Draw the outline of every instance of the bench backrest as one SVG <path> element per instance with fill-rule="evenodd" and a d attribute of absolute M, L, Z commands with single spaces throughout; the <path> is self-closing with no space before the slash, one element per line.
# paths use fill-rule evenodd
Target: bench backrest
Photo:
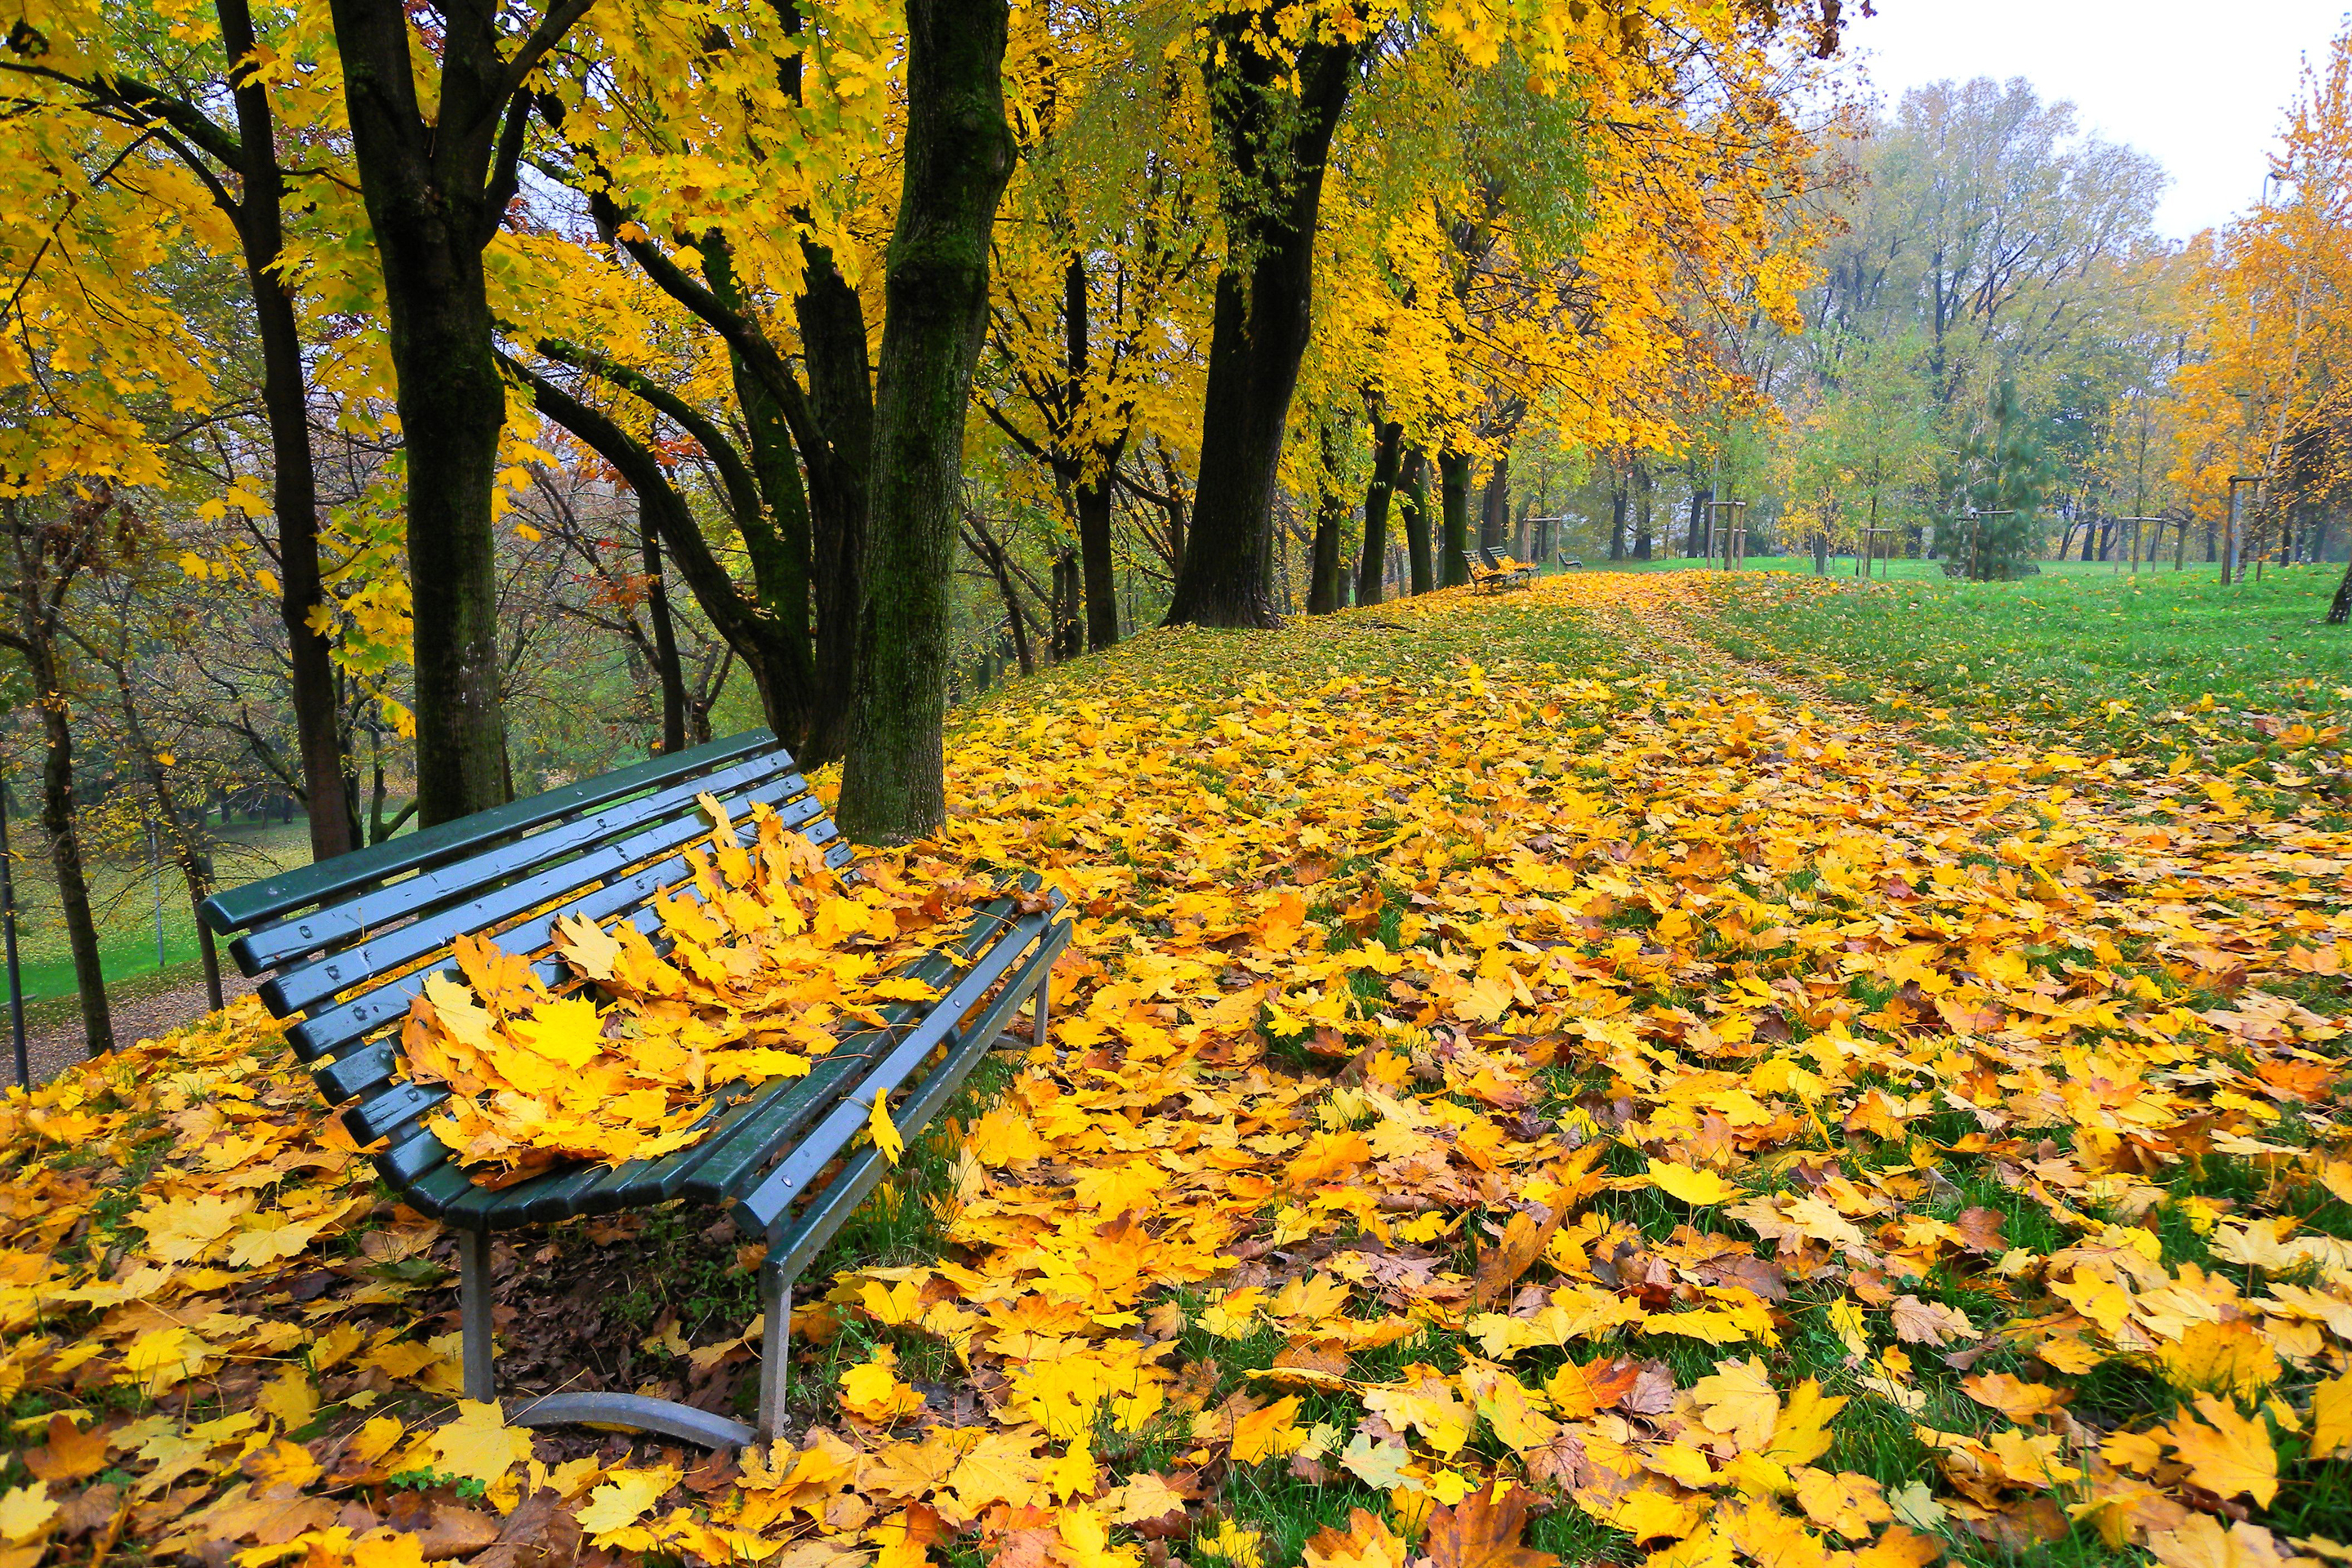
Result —
<path fill-rule="evenodd" d="M 456 970 L 448 951 L 458 934 L 494 934 L 501 948 L 530 959 L 550 983 L 562 976 L 551 942 L 556 918 L 572 913 L 602 922 L 626 913 L 650 936 L 658 921 L 648 900 L 689 875 L 683 851 L 712 828 L 697 798 L 711 793 L 740 820 L 754 802 L 768 805 L 840 867 L 853 855 L 784 747 L 762 730 L 618 770 L 218 894 L 199 910 L 211 931 L 233 938 L 228 951 L 246 975 L 268 974 L 258 993 L 303 1060 L 337 1059 L 319 1076 L 336 1101 L 383 1082 L 395 1072 L 390 1036 L 431 973 Z"/>
<path fill-rule="evenodd" d="M 1495 547 L 1481 547 L 1478 552 L 1479 557 L 1489 570 L 1500 571 L 1503 564 Z"/>

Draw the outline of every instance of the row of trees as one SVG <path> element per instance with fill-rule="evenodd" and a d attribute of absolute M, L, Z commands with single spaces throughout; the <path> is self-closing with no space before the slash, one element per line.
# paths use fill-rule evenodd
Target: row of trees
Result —
<path fill-rule="evenodd" d="M 1758 500 L 1757 514 L 1785 545 L 1858 551 L 1869 527 L 1895 526 L 1902 549 L 1943 555 L 1972 576 L 2002 576 L 2035 555 L 2218 561 L 2322 560 L 2345 500 L 2346 407 L 2339 371 L 2352 344 L 2347 226 L 2352 205 L 2352 34 L 2306 71 L 2284 120 L 2272 177 L 2243 217 L 2181 246 L 2162 241 L 2151 226 L 2163 171 L 2132 150 L 2077 133 L 2069 106 L 2042 103 L 2024 81 L 1931 84 L 1865 124 L 1853 153 L 1861 179 L 1827 194 L 1841 214 L 1794 333 L 1763 322 L 1744 349 L 1768 408 L 1736 409 L 1686 450 L 1690 491 L 1725 485 Z"/>
<path fill-rule="evenodd" d="M 185 5 L 49 0 L 21 5 L 0 48 L 0 401 L 10 621 L 44 770 L 43 805 L 94 1048 L 108 1034 L 77 826 L 94 785 L 142 782 L 195 893 L 213 877 L 196 803 L 257 769 L 302 801 L 318 858 L 417 820 L 442 822 L 606 757 L 619 731 L 677 747 L 749 701 L 812 762 L 841 758 L 844 828 L 875 843 L 924 833 L 943 816 L 941 735 L 950 680 L 1010 646 L 1021 660 L 1109 644 L 1140 619 L 1246 626 L 1276 619 L 1303 576 L 1310 609 L 1461 578 L 1461 547 L 1506 528 L 1512 447 L 1650 451 L 1750 389 L 1723 321 L 1793 321 L 1838 108 L 1813 62 L 1835 47 L 1837 5 L 1573 3 L 1468 11 L 1325 0 L 1184 8 L 949 0 L 555 1 L 537 10 L 470 0 Z M 583 695 L 635 693 L 645 719 L 598 738 Z"/>

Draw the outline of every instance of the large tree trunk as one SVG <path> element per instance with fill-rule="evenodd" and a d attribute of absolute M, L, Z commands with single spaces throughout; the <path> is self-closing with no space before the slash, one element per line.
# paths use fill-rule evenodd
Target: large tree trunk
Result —
<path fill-rule="evenodd" d="M 498 629 L 498 582 L 492 502 L 506 392 L 496 366 L 482 255 L 514 190 L 513 159 L 520 154 L 525 102 L 510 100 L 510 62 L 500 47 L 499 8 L 481 0 L 447 4 L 441 14 L 439 97 L 429 121 L 420 105 L 410 52 L 408 12 L 399 0 L 330 0 L 359 178 L 381 265 L 404 453 L 420 824 L 428 826 L 502 803 L 509 795 Z"/>
<path fill-rule="evenodd" d="M 2352 620 L 2352 560 L 2347 560 L 2347 568 L 2337 586 L 2326 618 L 2326 625 L 2342 626 Z"/>
<path fill-rule="evenodd" d="M 1112 477 L 1107 472 L 1098 479 L 1076 485 L 1072 492 L 1078 528 L 1080 560 L 1083 571 L 1087 647 L 1097 651 L 1115 646 L 1120 637 L 1115 561 L 1112 549 Z"/>
<path fill-rule="evenodd" d="M 256 39 L 247 0 L 216 0 L 223 45 L 236 77 L 232 95 L 245 164 L 236 216 L 242 255 L 253 300 L 263 374 L 262 397 L 270 439 L 282 620 L 288 631 L 291 694 L 313 861 L 331 858 L 357 847 L 358 826 L 350 806 L 349 763 L 340 728 L 341 710 L 328 637 L 311 625 L 311 612 L 323 599 L 317 523 L 318 503 L 299 331 L 289 287 L 276 268 L 283 251 L 283 174 L 277 156 L 274 121 L 267 89 L 256 70 L 236 71 L 236 64 L 254 57 Z"/>
<path fill-rule="evenodd" d="M 840 756 L 845 743 L 858 639 L 875 470 L 873 382 L 867 369 L 866 334 L 862 302 L 824 247 L 806 247 L 806 289 L 795 305 L 808 367 L 809 400 L 831 449 L 830 460 L 812 467 L 813 567 L 815 604 L 815 701 L 807 749 L 813 761 Z"/>
<path fill-rule="evenodd" d="M 1466 554 L 1469 548 L 1468 508 L 1471 460 L 1469 455 L 1444 448 L 1439 458 L 1443 536 L 1438 567 L 1443 585 L 1449 587 L 1464 585 L 1471 580 Z"/>
<path fill-rule="evenodd" d="M 1288 65 L 1264 53 L 1249 37 L 1264 16 L 1237 9 L 1209 22 L 1219 42 L 1205 69 L 1213 133 L 1222 155 L 1227 260 L 1216 281 L 1199 471 L 1187 547 L 1165 623 L 1262 626 L 1280 624 L 1270 575 L 1274 494 L 1287 415 L 1310 326 L 1314 239 L 1328 148 L 1352 79 L 1356 45 L 1332 41 L 1309 41 Z"/>
<path fill-rule="evenodd" d="M 870 490 L 873 507 L 838 821 L 850 839 L 868 843 L 901 843 L 935 830 L 945 821 L 943 731 L 951 637 L 953 548 L 960 509 L 963 421 L 986 323 L 989 246 L 995 213 L 1013 163 L 1013 141 L 1004 118 L 1001 73 L 1008 30 L 1008 0 L 908 0 L 905 167 L 897 224 L 887 251 Z"/>
<path fill-rule="evenodd" d="M 1713 492 L 1707 488 L 1694 489 L 1690 502 L 1686 557 L 1698 558 L 1706 552 L 1707 531 L 1706 525 Z"/>
<path fill-rule="evenodd" d="M 1626 532 L 1629 506 L 1628 489 L 1622 474 L 1613 479 L 1612 492 L 1612 521 L 1609 548 L 1609 560 L 1622 561 L 1626 553 Z"/>
<path fill-rule="evenodd" d="M 1332 419 L 1328 415 L 1319 423 L 1318 431 L 1320 464 L 1316 527 L 1311 544 L 1307 612 L 1310 615 L 1329 615 L 1343 606 L 1344 592 L 1341 561 L 1341 533 L 1351 508 L 1336 486 L 1339 461 L 1339 439 Z"/>
<path fill-rule="evenodd" d="M 1412 595 L 1418 595 L 1433 591 L 1437 585 L 1425 481 L 1427 463 L 1424 454 L 1417 448 L 1407 454 L 1402 465 L 1399 484 L 1402 498 Z"/>
<path fill-rule="evenodd" d="M 1112 533 L 1115 470 L 1125 438 L 1092 454 L 1097 470 L 1088 479 L 1083 471 L 1082 434 L 1066 426 L 1055 440 L 1067 471 L 1083 574 L 1087 647 L 1097 651 L 1117 645 L 1120 632 Z M 1073 424 L 1082 405 L 1089 365 L 1089 293 L 1084 254 L 1073 254 L 1066 265 L 1064 308 L 1067 379 L 1066 410 Z"/>
<path fill-rule="evenodd" d="M 1479 529 L 1479 548 L 1503 552 L 1510 549 L 1509 526 L 1507 459 L 1507 456 L 1498 458 L 1482 493 Z"/>
<path fill-rule="evenodd" d="M 1375 427 L 1372 472 L 1365 498 L 1362 551 L 1357 579 L 1356 601 L 1360 605 L 1381 603 L 1388 546 L 1387 517 L 1401 463 L 1402 427 L 1400 422 L 1381 422 Z"/>

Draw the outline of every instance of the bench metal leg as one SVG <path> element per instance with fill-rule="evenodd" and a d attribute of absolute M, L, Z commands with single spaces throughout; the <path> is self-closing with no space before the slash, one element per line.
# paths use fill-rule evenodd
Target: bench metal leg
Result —
<path fill-rule="evenodd" d="M 1050 1022 L 1051 1000 L 1051 971 L 1048 963 L 1033 992 L 1032 999 L 1034 1010 L 1033 1046 L 1041 1047 L 1047 1045 Z"/>
<path fill-rule="evenodd" d="M 762 1267 L 762 1295 L 764 1324 L 756 1434 L 761 1440 L 772 1441 L 784 1426 L 793 1289 L 780 1270 Z"/>
<path fill-rule="evenodd" d="M 527 1401 L 506 1415 L 510 1425 L 528 1427 L 583 1424 L 654 1432 L 715 1448 L 739 1448 L 754 1441 L 753 1430 L 736 1421 L 677 1403 L 633 1394 L 598 1392 L 552 1394 Z M 488 1231 L 458 1231 L 464 1387 L 467 1399 L 485 1403 L 496 1400 L 490 1267 L 490 1237 Z"/>
<path fill-rule="evenodd" d="M 495 1398 L 495 1385 L 489 1232 L 461 1229 L 458 1233 L 462 1348 L 462 1380 L 467 1399 L 488 1403 Z"/>

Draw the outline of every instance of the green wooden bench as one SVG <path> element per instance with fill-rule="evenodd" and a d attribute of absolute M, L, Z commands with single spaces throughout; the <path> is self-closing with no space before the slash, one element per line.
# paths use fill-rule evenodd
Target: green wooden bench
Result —
<path fill-rule="evenodd" d="M 1531 586 L 1535 573 L 1533 567 L 1510 562 L 1492 547 L 1483 547 L 1475 552 L 1463 552 L 1475 591 L 1487 594 L 1503 592 L 1512 588 Z"/>
<path fill-rule="evenodd" d="M 708 791 L 735 816 L 763 802 L 842 869 L 853 856 L 784 748 L 763 731 L 638 764 L 214 896 L 202 906 L 206 942 L 222 934 L 244 973 L 267 976 L 258 993 L 350 1131 L 407 1204 L 456 1230 L 459 1242 L 463 1378 L 467 1398 L 495 1399 L 489 1242 L 492 1233 L 681 1200 L 722 1207 L 740 1232 L 767 1241 L 761 1281 L 765 1322 L 757 1427 L 682 1404 L 609 1392 L 558 1392 L 520 1404 L 508 1418 L 526 1426 L 585 1421 L 651 1431 L 719 1448 L 772 1437 L 782 1423 L 793 1282 L 889 1168 L 876 1148 L 851 1149 L 878 1098 L 908 1138 L 940 1111 L 1026 1001 L 1036 1043 L 1047 1037 L 1051 964 L 1071 933 L 1058 893 L 1040 901 L 1034 872 L 1008 880 L 959 936 L 904 968 L 940 994 L 935 1002 L 886 1005 L 887 1027 L 860 1029 L 802 1077 L 712 1087 L 701 1141 L 659 1160 L 560 1167 L 496 1191 L 474 1184 L 425 1122 L 448 1091 L 407 1079 L 396 1046 L 399 1028 L 428 973 L 457 973 L 450 947 L 459 934 L 489 935 L 553 984 L 570 977 L 550 943 L 558 916 L 630 921 L 659 945 L 654 894 L 688 881 L 687 849 L 712 828 L 697 798 Z"/>

